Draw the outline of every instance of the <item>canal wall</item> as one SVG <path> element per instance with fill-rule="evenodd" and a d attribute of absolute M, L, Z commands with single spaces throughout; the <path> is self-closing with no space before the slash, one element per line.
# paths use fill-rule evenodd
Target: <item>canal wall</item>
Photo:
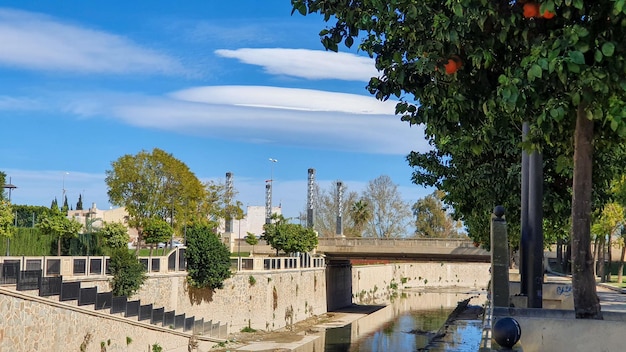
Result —
<path fill-rule="evenodd" d="M 448 287 L 460 287 L 481 290 L 486 289 L 490 278 L 490 263 L 454 263 L 432 262 L 423 262 L 419 263 L 401 263 L 370 265 L 352 266 L 352 299 L 354 304 L 371 304 L 380 301 L 386 301 L 398 294 L 398 290 L 411 288 L 426 289 L 432 289 Z"/>
<path fill-rule="evenodd" d="M 90 309 L 48 299 L 0 287 L 0 351 L 83 351 L 87 352 L 106 351 L 110 352 L 123 351 L 142 351 L 151 350 L 152 345 L 157 344 L 167 351 L 198 351 L 189 348 L 192 334 L 129 319 Z M 217 341 L 209 338 L 195 337 L 195 343 L 203 352 L 216 345 Z"/>

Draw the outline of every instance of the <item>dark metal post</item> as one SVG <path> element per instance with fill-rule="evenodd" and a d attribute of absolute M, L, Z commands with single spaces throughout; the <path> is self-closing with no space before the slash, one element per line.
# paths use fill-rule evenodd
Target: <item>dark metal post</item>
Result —
<path fill-rule="evenodd" d="M 519 253 L 519 263 L 518 263 L 520 275 L 520 295 L 528 295 L 528 274 L 526 268 L 526 263 L 528 262 L 529 244 L 528 210 L 529 182 L 529 157 L 527 151 L 522 149 L 521 172 L 521 235 Z M 525 141 L 529 132 L 529 122 L 524 122 L 522 128 L 522 140 Z"/>
<path fill-rule="evenodd" d="M 527 261 L 526 265 L 526 273 L 529 274 L 528 287 L 528 308 L 542 308 L 543 263 L 543 233 L 542 229 L 543 221 L 543 212 L 542 208 L 543 200 L 543 162 L 542 155 L 537 151 L 533 151 L 529 157 L 529 172 L 528 223 L 530 231 Z"/>
<path fill-rule="evenodd" d="M 491 285 L 490 289 L 492 297 L 493 307 L 509 307 L 510 298 L 509 293 L 509 249 L 506 222 L 504 216 L 505 210 L 503 206 L 496 206 L 491 217 L 491 232 L 490 236 L 491 250 Z"/>

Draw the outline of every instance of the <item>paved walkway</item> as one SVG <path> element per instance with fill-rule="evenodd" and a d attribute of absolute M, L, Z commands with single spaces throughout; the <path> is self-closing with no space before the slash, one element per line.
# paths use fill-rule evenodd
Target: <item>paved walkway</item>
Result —
<path fill-rule="evenodd" d="M 617 312 L 626 313 L 626 290 L 603 283 L 598 283 L 596 286 L 597 294 L 600 300 L 601 306 L 601 310 L 604 312 Z M 562 282 L 571 283 L 571 277 L 567 276 L 548 275 L 546 278 L 546 282 Z"/>

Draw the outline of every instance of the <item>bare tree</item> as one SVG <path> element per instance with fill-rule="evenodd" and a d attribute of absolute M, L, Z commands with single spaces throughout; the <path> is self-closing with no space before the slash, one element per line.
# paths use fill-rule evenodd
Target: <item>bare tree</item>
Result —
<path fill-rule="evenodd" d="M 333 182 L 328 190 L 322 190 L 317 184 L 314 189 L 314 202 L 315 212 L 314 227 L 321 237 L 333 237 L 336 235 L 337 215 L 338 207 L 336 182 Z M 348 237 L 360 236 L 359 231 L 355 227 L 354 222 L 349 211 L 344 211 L 342 219 L 343 229 L 344 235 Z M 358 194 L 353 191 L 348 192 L 346 185 L 344 183 L 343 202 L 343 209 L 350 209 L 353 203 L 358 200 Z"/>
<path fill-rule="evenodd" d="M 363 198 L 368 205 L 370 209 L 372 216 L 364 231 L 363 237 L 388 238 L 394 238 L 403 236 L 409 233 L 407 226 L 411 216 L 410 206 L 403 201 L 396 185 L 388 175 L 382 175 L 369 182 L 363 194 Z"/>

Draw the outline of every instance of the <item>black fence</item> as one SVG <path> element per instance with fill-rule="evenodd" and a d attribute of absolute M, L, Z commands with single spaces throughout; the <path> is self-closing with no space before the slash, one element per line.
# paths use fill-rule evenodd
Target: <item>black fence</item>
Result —
<path fill-rule="evenodd" d="M 131 317 L 138 316 L 139 314 L 140 303 L 139 299 L 134 301 L 130 301 L 126 303 L 126 308 L 125 317 Z"/>
<path fill-rule="evenodd" d="M 162 306 L 161 308 L 153 309 L 150 323 L 153 324 L 163 323 L 164 321 L 164 309 Z"/>
<path fill-rule="evenodd" d="M 113 295 L 112 292 L 106 292 L 104 293 L 98 293 L 96 297 L 96 302 L 94 306 L 96 310 L 106 309 L 110 309 L 112 306 Z"/>
<path fill-rule="evenodd" d="M 112 300 L 110 313 L 113 314 L 120 313 L 124 313 L 126 310 L 127 301 L 127 297 L 125 296 L 114 296 L 116 297 L 112 297 Z"/>
<path fill-rule="evenodd" d="M 78 305 L 80 306 L 87 305 L 95 304 L 96 303 L 97 293 L 97 287 L 92 287 L 88 288 L 81 288 L 79 291 Z"/>
<path fill-rule="evenodd" d="M 125 317 L 137 317 L 138 321 L 148 320 L 151 324 L 160 325 L 174 329 L 181 329 L 186 332 L 191 331 L 195 334 L 217 336 L 225 336 L 227 332 L 227 326 L 223 326 L 219 323 L 205 322 L 203 318 L 196 320 L 194 316 L 188 317 L 184 314 L 176 315 L 175 311 L 166 311 L 163 307 L 154 308 L 153 304 L 142 305 L 139 300 L 130 301 L 124 296 L 113 296 L 112 292 L 98 293 L 98 287 L 81 288 L 81 283 L 77 281 L 73 282 L 63 282 L 63 276 L 43 277 L 43 269 L 19 271 L 20 261 L 0 263 L 0 283 L 15 283 L 18 290 L 38 290 L 39 296 L 44 297 L 59 295 L 59 301 L 77 300 L 77 306 L 94 305 L 95 310 L 109 309 L 110 314 L 123 313 Z M 31 263 L 32 268 L 38 263 Z"/>
<path fill-rule="evenodd" d="M 62 280 L 62 275 L 57 277 L 43 277 L 41 280 L 41 284 L 39 288 L 39 296 L 43 297 L 47 297 L 61 294 L 61 289 L 63 281 Z"/>
<path fill-rule="evenodd" d="M 18 275 L 20 270 L 20 261 L 14 261 L 8 260 L 3 263 L 0 263 L 0 284 L 16 284 Z"/>
<path fill-rule="evenodd" d="M 140 321 L 147 320 L 152 320 L 153 308 L 153 304 L 148 304 L 146 305 L 140 305 L 139 310 L 138 320 Z"/>
<path fill-rule="evenodd" d="M 23 271 L 20 271 L 17 277 L 16 288 L 18 291 L 35 290 L 39 290 L 41 284 L 42 274 L 42 270 L 27 270 Z"/>
<path fill-rule="evenodd" d="M 61 288 L 60 301 L 78 300 L 80 292 L 80 282 L 63 282 Z"/>
<path fill-rule="evenodd" d="M 175 324 L 175 315 L 176 317 L 175 311 L 169 311 L 164 313 L 163 322 L 163 327 L 167 327 L 174 328 Z"/>

